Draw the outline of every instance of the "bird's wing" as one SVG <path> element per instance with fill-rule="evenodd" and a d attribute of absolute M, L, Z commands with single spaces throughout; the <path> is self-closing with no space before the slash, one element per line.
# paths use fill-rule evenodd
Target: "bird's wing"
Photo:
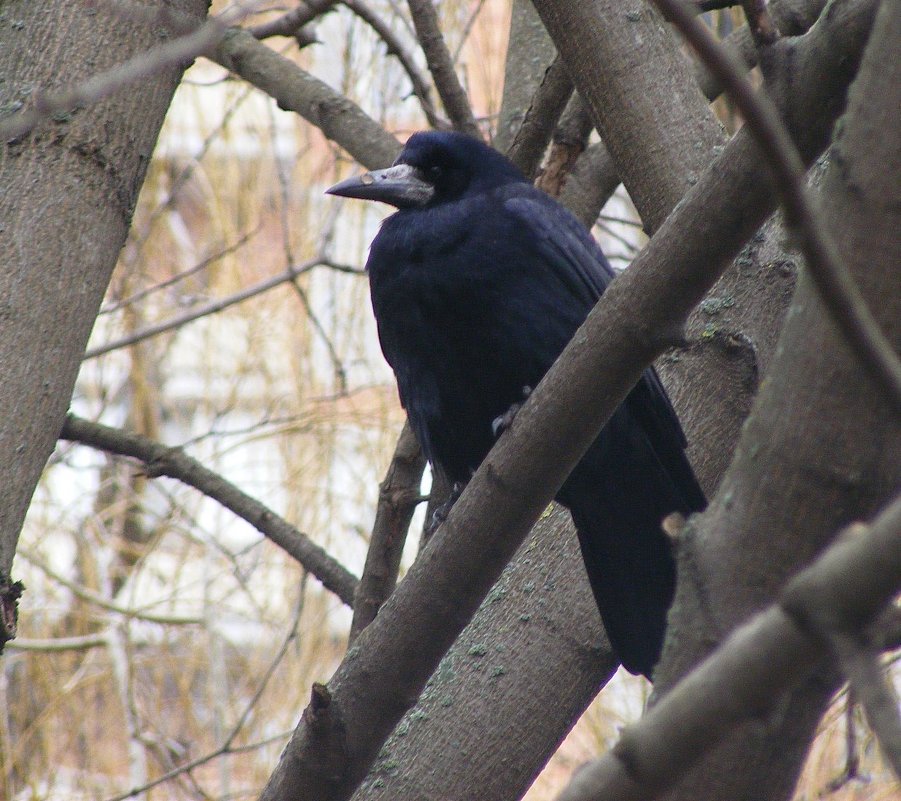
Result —
<path fill-rule="evenodd" d="M 539 191 L 529 186 L 518 185 L 514 188 L 520 191 L 504 201 L 505 209 L 519 219 L 533 236 L 534 243 L 546 262 L 555 267 L 559 277 L 565 282 L 574 299 L 580 301 L 590 309 L 607 287 L 615 274 L 600 248 L 582 224 L 560 205 Z"/>
<path fill-rule="evenodd" d="M 582 305 L 586 314 L 605 290 L 615 275 L 599 246 L 584 227 L 561 206 L 535 190 L 520 191 L 504 201 L 505 208 L 521 220 L 534 237 L 534 245 L 571 295 L 573 302 Z M 627 399 L 629 410 L 639 420 L 663 463 L 669 466 L 684 464 L 685 435 L 667 394 L 655 370 L 647 368 Z"/>

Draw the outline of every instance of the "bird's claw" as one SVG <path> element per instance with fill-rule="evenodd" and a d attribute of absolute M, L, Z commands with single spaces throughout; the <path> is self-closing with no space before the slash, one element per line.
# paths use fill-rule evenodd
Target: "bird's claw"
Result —
<path fill-rule="evenodd" d="M 464 490 L 465 484 L 461 482 L 455 482 L 452 487 L 450 494 L 447 500 L 434 509 L 432 516 L 425 533 L 426 539 L 430 538 L 446 520 L 449 514 L 451 509 Z"/>
<path fill-rule="evenodd" d="M 532 387 L 527 386 L 522 387 L 523 402 L 515 402 L 501 415 L 493 419 L 491 425 L 493 436 L 497 438 L 510 427 L 516 415 L 522 407 L 522 403 L 528 398 L 532 391 Z"/>

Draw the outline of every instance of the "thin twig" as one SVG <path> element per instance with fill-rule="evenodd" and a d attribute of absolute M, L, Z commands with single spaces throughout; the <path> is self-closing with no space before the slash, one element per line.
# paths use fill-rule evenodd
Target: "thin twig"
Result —
<path fill-rule="evenodd" d="M 61 439 L 75 441 L 108 452 L 137 459 L 146 465 L 148 475 L 154 477 L 165 476 L 176 479 L 191 486 L 219 503 L 250 524 L 291 556 L 348 606 L 352 606 L 358 580 L 323 549 L 273 511 L 191 457 L 178 447 L 167 447 L 146 437 L 82 419 L 70 414 L 66 418 L 60 435 Z"/>
<path fill-rule="evenodd" d="M 452 57 L 453 63 L 457 64 L 468 39 L 476 22 L 484 7 L 486 0 L 478 0 L 475 6 L 463 27 L 461 32 L 459 41 Z"/>
<path fill-rule="evenodd" d="M 715 40 L 707 29 L 680 0 L 654 0 L 655 4 L 668 16 L 721 81 L 745 119 L 747 126 L 774 172 L 785 209 L 786 223 L 799 233 L 809 273 L 829 314 L 897 413 L 901 413 L 901 361 L 873 317 L 853 278 L 840 259 L 835 244 L 812 205 L 805 188 L 805 169 L 801 158 L 769 97 L 764 93 L 757 94 L 743 74 L 743 69 Z"/>
<path fill-rule="evenodd" d="M 126 298 L 114 301 L 102 307 L 98 313 L 98 317 L 118 311 L 141 300 L 150 295 L 168 288 L 179 282 L 197 274 L 223 258 L 236 252 L 253 238 L 262 229 L 260 224 L 254 230 L 244 234 L 234 243 L 224 247 L 215 253 L 199 262 L 192 267 L 169 278 L 138 291 Z"/>
<path fill-rule="evenodd" d="M 33 652 L 51 653 L 69 651 L 81 651 L 107 646 L 107 638 L 104 633 L 77 636 L 41 639 L 37 638 L 19 638 L 8 641 L 5 645 L 5 649 Z"/>
<path fill-rule="evenodd" d="M 480 137 L 480 132 L 473 115 L 469 100 L 457 76 L 453 62 L 438 24 L 437 11 L 430 0 L 409 0 L 408 4 L 419 42 L 421 46 L 441 100 L 455 128 L 476 137 Z"/>
<path fill-rule="evenodd" d="M 55 582 L 65 587 L 77 598 L 106 610 L 120 615 L 126 618 L 163 625 L 179 626 L 184 625 L 198 625 L 203 622 L 201 618 L 172 615 L 158 615 L 140 610 L 124 607 L 105 597 L 99 593 L 70 580 L 51 568 L 36 554 L 26 548 L 19 548 L 17 554 L 40 570 Z"/>
<path fill-rule="evenodd" d="M 262 40 L 274 36 L 296 37 L 302 28 L 314 19 L 330 10 L 339 0 L 302 0 L 297 7 L 277 18 L 248 28 L 249 32 L 258 40 Z"/>
<path fill-rule="evenodd" d="M 429 124 L 434 128 L 445 129 L 451 127 L 449 122 L 439 116 L 432 101 L 429 83 L 416 64 L 414 59 L 401 40 L 384 20 L 363 0 L 342 0 L 342 4 L 370 26 L 384 42 L 387 48 L 387 55 L 395 55 L 410 80 L 413 93 L 418 99 Z"/>
<path fill-rule="evenodd" d="M 284 658 L 292 642 L 297 638 L 299 621 L 303 606 L 307 574 L 305 571 L 301 582 L 299 596 L 290 628 L 277 653 L 270 663 L 264 675 L 251 698 L 245 706 L 236 723 L 218 748 L 188 762 L 178 766 L 142 785 L 110 798 L 106 801 L 122 801 L 143 793 L 157 786 L 187 773 L 219 757 L 262 747 L 286 736 L 285 732 L 251 745 L 233 747 L 233 742 L 243 728 L 248 718 L 265 690 L 275 671 Z"/>
<path fill-rule="evenodd" d="M 87 350 L 83 359 L 92 359 L 118 349 L 132 345 L 165 332 L 175 329 L 200 318 L 214 314 L 266 292 L 285 283 L 293 281 L 299 276 L 319 266 L 329 267 L 344 272 L 356 274 L 366 274 L 363 270 L 344 265 L 339 265 L 325 258 L 315 258 L 298 265 L 292 265 L 286 271 L 226 297 L 217 299 L 189 312 L 159 323 L 148 326 L 119 339 Z"/>

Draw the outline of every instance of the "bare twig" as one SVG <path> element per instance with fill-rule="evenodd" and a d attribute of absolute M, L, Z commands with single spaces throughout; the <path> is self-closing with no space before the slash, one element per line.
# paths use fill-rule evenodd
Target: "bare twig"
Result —
<path fill-rule="evenodd" d="M 168 476 L 191 486 L 218 502 L 246 521 L 290 555 L 348 606 L 352 606 L 358 580 L 320 547 L 278 515 L 176 447 L 168 447 L 142 436 L 88 421 L 71 414 L 66 417 L 60 436 L 61 439 L 76 441 L 104 451 L 137 459 L 146 465 L 147 473 L 150 477 Z"/>
<path fill-rule="evenodd" d="M 469 101 L 456 73 L 453 62 L 438 24 L 437 11 L 430 0 L 409 0 L 408 4 L 413 22 L 428 65 L 435 82 L 436 89 L 455 128 L 476 137 L 480 137 L 480 132 L 473 115 Z"/>
<path fill-rule="evenodd" d="M 715 40 L 703 24 L 697 21 L 680 0 L 653 0 L 665 12 L 708 65 L 720 78 L 745 119 L 747 128 L 755 138 L 776 175 L 777 183 L 785 208 L 787 224 L 798 231 L 810 274 L 823 302 L 837 326 L 895 410 L 901 413 L 901 362 L 870 312 L 854 280 L 841 261 L 831 237 L 816 213 L 805 189 L 805 167 L 773 103 L 765 93 L 756 94 L 744 75 L 744 70 Z"/>
<path fill-rule="evenodd" d="M 13 650 L 49 653 L 68 651 L 81 651 L 107 646 L 107 639 L 104 633 L 86 635 L 43 639 L 33 638 L 17 638 L 6 643 L 5 648 Z"/>
<path fill-rule="evenodd" d="M 396 57 L 407 74 L 411 82 L 413 93 L 417 98 L 430 125 L 439 129 L 451 127 L 449 122 L 439 117 L 432 101 L 429 83 L 416 64 L 414 59 L 401 40 L 384 20 L 363 0 L 341 0 L 344 5 L 365 22 L 376 32 L 386 45 L 388 54 Z"/>
<path fill-rule="evenodd" d="M 254 230 L 244 234 L 234 243 L 224 247 L 215 253 L 200 261 L 192 267 L 164 280 L 140 290 L 125 298 L 114 301 L 102 307 L 98 313 L 98 317 L 112 313 L 137 302 L 152 294 L 163 290 L 202 271 L 219 260 L 237 251 L 251 240 L 262 229 L 260 224 Z"/>
<path fill-rule="evenodd" d="M 132 345 L 149 338 L 180 327 L 197 319 L 217 313 L 229 307 L 245 301 L 295 279 L 299 276 L 318 266 L 332 267 L 343 272 L 365 274 L 362 270 L 342 265 L 335 266 L 330 260 L 323 258 L 314 258 L 296 266 L 292 265 L 286 271 L 226 297 L 217 299 L 184 314 L 143 328 L 117 340 L 87 350 L 84 356 L 85 360 L 97 357 L 118 349 Z"/>
<path fill-rule="evenodd" d="M 155 614 L 143 610 L 124 607 L 92 590 L 66 578 L 52 568 L 36 554 L 25 548 L 20 548 L 18 554 L 49 577 L 55 582 L 65 587 L 75 596 L 89 603 L 127 618 L 164 625 L 180 626 L 185 625 L 198 625 L 203 622 L 201 618 L 172 615 Z"/>
<path fill-rule="evenodd" d="M 302 28 L 319 16 L 325 13 L 337 4 L 338 0 L 301 0 L 296 8 L 272 20 L 248 28 L 249 32 L 258 40 L 262 40 L 274 36 L 297 37 Z"/>
<path fill-rule="evenodd" d="M 393 590 L 398 574 L 399 566 L 411 519 L 417 505 L 421 501 L 420 486 L 426 462 L 411 427 L 407 422 L 402 432 L 384 480 L 380 486 L 379 501 L 366 561 L 354 601 L 354 613 L 348 645 L 352 645 L 358 635 L 374 618 L 381 606 Z"/>
<path fill-rule="evenodd" d="M 780 601 L 731 634 L 727 641 L 672 689 L 640 721 L 626 729 L 612 752 L 579 771 L 558 801 L 588 801 L 595 798 L 640 799 L 651 797 L 672 786 L 705 751 L 743 720 L 758 718 L 777 703 L 783 692 L 807 674 L 811 666 L 828 652 L 828 643 L 809 622 L 821 613 L 827 620 L 856 621 L 861 628 L 874 618 L 901 588 L 901 498 L 896 498 L 869 527 L 865 536 L 840 537 L 819 559 L 789 582 Z"/>
<path fill-rule="evenodd" d="M 457 46 L 452 57 L 453 63 L 457 64 L 468 39 L 479 16 L 485 5 L 486 0 L 477 0 L 476 4 L 463 27 Z"/>
<path fill-rule="evenodd" d="M 65 116 L 78 108 L 96 103 L 130 84 L 155 74 L 169 67 L 190 62 L 199 55 L 209 52 L 225 35 L 227 28 L 222 22 L 214 18 L 185 32 L 180 20 L 179 26 L 183 35 L 138 55 L 127 61 L 88 79 L 82 83 L 66 90 L 47 92 L 34 91 L 31 95 L 31 106 L 0 123 L 0 142 L 10 141 L 24 135 L 48 118 Z M 166 20 L 172 22 L 171 15 L 166 15 Z"/>
<path fill-rule="evenodd" d="M 303 608 L 307 573 L 305 572 L 301 581 L 298 601 L 288 633 L 266 670 L 254 693 L 245 706 L 237 721 L 219 747 L 201 756 L 174 768 L 148 782 L 109 799 L 106 801 L 122 801 L 144 793 L 152 788 L 183 775 L 206 763 L 225 755 L 254 749 L 284 738 L 287 734 L 279 734 L 258 743 L 237 747 L 233 746 L 234 741 L 243 728 L 248 718 L 253 711 L 277 668 L 284 658 L 292 642 L 297 639 L 298 627 Z"/>

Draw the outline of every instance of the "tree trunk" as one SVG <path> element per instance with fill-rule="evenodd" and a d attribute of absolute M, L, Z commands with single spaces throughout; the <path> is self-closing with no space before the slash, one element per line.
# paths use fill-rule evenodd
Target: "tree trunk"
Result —
<path fill-rule="evenodd" d="M 0 157 L 0 248 L 5 261 L 0 276 L 0 359 L 4 372 L 0 393 L 0 592 L 9 585 L 16 543 L 34 488 L 59 434 L 89 334 L 114 265 L 127 234 L 133 210 L 157 136 L 183 67 L 168 67 L 152 78 L 104 101 L 44 120 L 33 132 L 4 144 Z M 38 3 L 16 0 L 4 4 L 0 32 L 0 109 L 14 109 L 32 104 L 39 93 L 71 85 L 112 67 L 170 37 L 159 25 L 131 21 L 122 15 L 90 9 L 78 2 Z M 206 0 L 181 0 L 167 4 L 202 21 L 207 9 Z M 0 632 L 0 648 L 9 633 Z"/>

